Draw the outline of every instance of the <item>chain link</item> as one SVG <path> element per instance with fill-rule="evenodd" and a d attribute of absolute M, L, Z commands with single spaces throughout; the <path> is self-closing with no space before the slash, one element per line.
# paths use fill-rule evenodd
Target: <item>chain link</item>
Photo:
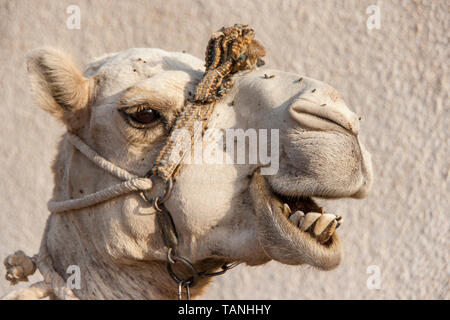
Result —
<path fill-rule="evenodd" d="M 188 259 L 177 256 L 173 254 L 173 249 L 169 248 L 167 255 L 167 271 L 171 276 L 173 280 L 177 283 L 178 289 L 178 300 L 182 300 L 182 290 L 184 286 L 186 293 L 186 300 L 190 300 L 190 288 L 196 285 L 201 278 L 213 277 L 221 275 L 240 264 L 240 262 L 235 262 L 230 264 L 226 264 L 222 265 L 220 271 L 207 273 L 208 272 L 198 272 L 192 263 Z M 184 265 L 189 269 L 191 273 L 191 277 L 185 280 L 180 279 L 175 273 L 171 266 L 177 263 L 180 263 Z"/>

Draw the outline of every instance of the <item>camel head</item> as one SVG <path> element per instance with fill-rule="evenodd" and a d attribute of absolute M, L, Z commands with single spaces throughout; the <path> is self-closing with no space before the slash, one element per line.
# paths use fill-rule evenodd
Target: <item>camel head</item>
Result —
<path fill-rule="evenodd" d="M 273 260 L 292 265 L 307 264 L 325 270 L 335 268 L 341 260 L 341 245 L 336 231 L 341 218 L 329 213 L 317 204 L 317 198 L 361 198 L 367 195 L 372 179 L 370 156 L 358 139 L 359 123 L 358 116 L 350 111 L 335 89 L 324 83 L 296 74 L 267 69 L 257 69 L 235 74 L 233 86 L 216 105 L 202 143 L 204 159 L 183 164 L 176 178 L 171 196 L 165 204 L 172 216 L 179 238 L 178 254 L 192 261 L 200 271 L 213 271 L 224 263 L 239 261 L 251 265 L 259 265 Z M 193 94 L 204 72 L 203 61 L 184 53 L 176 53 L 155 49 L 132 49 L 104 56 L 87 65 L 83 73 L 67 55 L 52 49 L 39 49 L 28 56 L 28 67 L 36 103 L 62 121 L 70 132 L 74 133 L 99 154 L 116 165 L 143 177 L 152 167 L 180 111 Z M 81 288 L 74 291 L 82 298 L 175 298 L 177 287 L 165 270 L 166 248 L 155 220 L 155 210 L 136 192 L 85 209 L 51 215 L 45 240 L 56 270 L 65 278 L 68 265 L 78 265 L 81 270 Z M 63 136 L 53 168 L 55 177 L 54 200 L 75 199 L 117 183 L 118 179 L 99 168 L 78 151 Z M 165 184 L 156 178 L 149 196 L 156 197 L 164 192 Z M 207 279 L 191 290 L 193 295 L 199 294 Z M 244 160 L 239 162 L 239 150 L 244 151 Z M 181 266 L 178 272 L 189 275 Z"/>

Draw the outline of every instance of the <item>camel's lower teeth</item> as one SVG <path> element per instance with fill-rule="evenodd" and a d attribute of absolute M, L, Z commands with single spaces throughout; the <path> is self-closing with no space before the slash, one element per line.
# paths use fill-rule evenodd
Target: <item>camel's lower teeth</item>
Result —
<path fill-rule="evenodd" d="M 291 212 L 291 210 L 288 204 L 286 203 L 284 203 L 283 208 L 283 212 L 286 216 L 290 216 L 289 215 Z"/>
<path fill-rule="evenodd" d="M 323 211 L 323 208 L 319 208 L 321 212 L 308 212 L 306 215 L 302 210 L 298 210 L 293 213 L 290 207 L 287 203 L 283 203 L 282 212 L 290 221 L 293 224 L 299 228 L 303 231 L 308 231 L 314 224 L 314 228 L 313 232 L 316 234 L 319 234 L 325 230 L 330 225 L 332 221 L 336 221 L 334 229 L 336 229 L 342 224 L 343 220 L 341 216 L 337 216 L 332 214 L 328 214 Z M 320 223 L 315 223 L 317 221 Z M 319 222 L 319 218 L 321 218 Z"/>
<path fill-rule="evenodd" d="M 316 220 L 320 218 L 322 214 L 317 212 L 309 212 L 305 217 L 302 224 L 300 225 L 300 229 L 303 231 L 307 231 L 312 225 Z"/>
<path fill-rule="evenodd" d="M 301 224 L 301 223 L 305 215 L 303 211 L 297 211 L 289 217 L 289 220 L 296 226 L 302 225 Z"/>
<path fill-rule="evenodd" d="M 318 236 L 322 234 L 330 225 L 331 224 L 337 224 L 336 217 L 335 215 L 331 214 L 323 214 L 317 221 L 314 227 L 314 229 L 313 231 L 316 236 Z"/>

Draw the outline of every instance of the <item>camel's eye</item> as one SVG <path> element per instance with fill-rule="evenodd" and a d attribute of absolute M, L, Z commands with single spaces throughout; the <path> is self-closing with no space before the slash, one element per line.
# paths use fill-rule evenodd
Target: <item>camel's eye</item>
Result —
<path fill-rule="evenodd" d="M 149 128 L 153 124 L 158 121 L 161 117 L 159 113 L 155 110 L 151 109 L 149 105 L 143 104 L 145 105 L 141 105 L 124 108 L 120 110 L 124 116 L 126 121 L 132 126 L 136 128 L 143 129 Z"/>
<path fill-rule="evenodd" d="M 151 109 L 145 109 L 129 115 L 133 120 L 142 124 L 147 124 L 151 123 L 157 119 L 159 115 L 158 113 Z"/>

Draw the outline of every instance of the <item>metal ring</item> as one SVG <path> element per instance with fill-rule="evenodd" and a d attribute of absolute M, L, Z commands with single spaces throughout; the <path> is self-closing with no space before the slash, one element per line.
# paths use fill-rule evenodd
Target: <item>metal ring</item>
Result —
<path fill-rule="evenodd" d="M 158 211 L 162 211 L 159 207 L 158 205 L 163 204 L 168 200 L 171 195 L 173 188 L 173 179 L 170 177 L 166 184 L 166 186 L 164 194 L 162 197 L 150 198 L 147 195 L 145 191 L 141 192 L 145 200 L 153 204 Z M 147 178 L 151 178 L 151 173 L 149 176 L 148 173 L 144 176 Z"/>
<path fill-rule="evenodd" d="M 175 264 L 177 262 L 172 259 L 172 248 L 169 248 L 167 255 L 167 259 L 171 264 Z"/>
<path fill-rule="evenodd" d="M 164 196 L 162 198 L 159 202 L 160 204 L 164 204 L 168 199 L 170 196 L 172 192 L 173 186 L 173 178 L 172 180 L 171 176 L 167 182 L 167 183 Z"/>
<path fill-rule="evenodd" d="M 190 285 L 189 283 L 179 282 L 178 285 L 178 300 L 182 300 L 182 289 L 184 286 L 186 293 L 186 300 L 190 300 Z"/>
<path fill-rule="evenodd" d="M 188 300 L 192 299 L 190 297 L 190 288 L 191 284 L 187 284 L 183 286 L 185 286 L 186 295 L 186 299 Z"/>
<path fill-rule="evenodd" d="M 178 300 L 182 300 L 182 290 L 183 284 L 184 283 L 180 282 L 178 284 Z"/>
<path fill-rule="evenodd" d="M 159 199 L 161 198 L 157 197 L 154 199 L 152 199 L 153 205 L 155 209 L 159 212 L 162 212 L 162 210 L 159 206 L 159 202 L 160 204 Z"/>
<path fill-rule="evenodd" d="M 166 266 L 168 272 L 175 281 L 178 284 L 183 283 L 184 287 L 188 286 L 190 287 L 195 285 L 198 281 L 200 277 L 200 276 L 196 269 L 195 268 L 187 259 L 173 255 L 171 250 L 169 250 L 168 253 L 168 258 Z M 192 275 L 190 279 L 184 280 L 180 279 L 175 273 L 172 268 L 172 264 L 180 263 L 186 266 L 190 271 Z"/>
<path fill-rule="evenodd" d="M 202 273 L 201 276 L 204 277 L 212 277 L 221 275 L 225 273 L 229 270 L 235 267 L 241 263 L 236 261 L 237 262 L 235 262 L 228 264 L 223 264 L 220 271 L 206 273 Z"/>

